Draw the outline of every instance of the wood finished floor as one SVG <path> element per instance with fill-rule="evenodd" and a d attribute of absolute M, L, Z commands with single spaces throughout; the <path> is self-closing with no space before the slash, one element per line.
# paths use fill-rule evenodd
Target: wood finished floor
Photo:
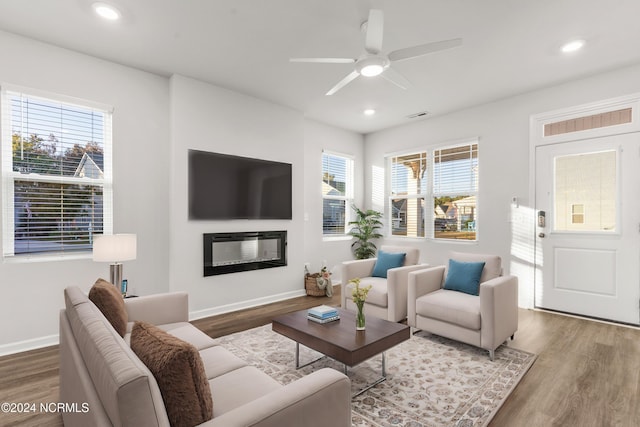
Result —
<path fill-rule="evenodd" d="M 519 329 L 514 340 L 509 342 L 509 346 L 538 354 L 537 360 L 491 422 L 489 427 L 574 426 L 579 427 L 640 426 L 640 330 L 545 312 L 520 309 Z M 55 346 L 0 358 L 0 402 L 45 403 L 58 401 L 58 350 Z M 194 321 L 195 325 L 210 335 L 216 337 L 270 323 L 271 317 L 321 304 L 339 305 L 339 293 L 332 298 L 303 297 Z M 21 415 L 0 413 L 0 426 L 62 426 L 60 415 L 40 413 Z"/>

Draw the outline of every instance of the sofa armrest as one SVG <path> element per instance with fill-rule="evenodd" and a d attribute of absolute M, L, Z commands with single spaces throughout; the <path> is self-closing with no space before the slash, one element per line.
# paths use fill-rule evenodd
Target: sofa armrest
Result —
<path fill-rule="evenodd" d="M 387 320 L 394 322 L 401 321 L 407 317 L 408 276 L 411 272 L 428 268 L 429 264 L 419 264 L 394 268 L 387 270 L 387 277 L 388 307 L 388 316 Z"/>
<path fill-rule="evenodd" d="M 144 321 L 156 325 L 189 321 L 188 296 L 187 292 L 172 292 L 124 299 L 130 323 L 131 321 Z"/>
<path fill-rule="evenodd" d="M 480 284 L 480 308 L 482 325 L 481 334 L 481 347 L 490 350 L 494 350 L 508 338 L 516 332 L 518 325 L 518 280 L 516 276 L 501 276 Z"/>
<path fill-rule="evenodd" d="M 254 426 L 259 427 L 278 427 L 292 425 L 310 427 L 351 427 L 351 388 L 350 381 L 347 376 L 331 368 L 323 368 L 269 393 L 257 399 L 214 418 L 200 425 L 208 427 Z"/>
<path fill-rule="evenodd" d="M 342 263 L 341 280 L 342 287 L 341 290 L 341 307 L 346 309 L 346 300 L 350 293 L 346 291 L 348 283 L 348 281 L 355 278 L 370 277 L 373 271 L 377 258 L 372 258 L 368 259 L 346 261 Z"/>
<path fill-rule="evenodd" d="M 420 297 L 427 294 L 441 289 L 445 270 L 445 266 L 436 266 L 438 267 L 425 268 L 413 271 L 408 274 L 407 305 L 407 322 L 409 326 L 416 327 L 416 300 Z"/>

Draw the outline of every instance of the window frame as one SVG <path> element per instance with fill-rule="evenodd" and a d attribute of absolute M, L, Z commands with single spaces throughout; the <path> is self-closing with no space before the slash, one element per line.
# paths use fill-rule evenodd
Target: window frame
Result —
<path fill-rule="evenodd" d="M 427 148 L 420 148 L 386 155 L 387 182 L 386 201 L 388 210 L 385 216 L 387 222 L 386 233 L 389 238 L 406 239 L 425 239 L 440 242 L 468 244 L 478 243 L 479 239 L 479 223 L 478 219 L 479 193 L 479 185 L 478 175 L 480 160 L 480 139 L 476 137 L 434 145 Z M 474 227 L 475 239 L 460 239 L 435 236 L 435 208 L 427 208 L 434 205 L 436 197 L 448 196 L 455 197 L 463 194 L 459 192 L 448 192 L 436 191 L 435 166 L 435 152 L 450 149 L 473 146 L 477 145 L 476 180 L 476 189 L 471 191 L 463 191 L 464 195 L 475 196 Z M 426 153 L 426 168 L 424 173 L 423 182 L 420 186 L 422 191 L 405 195 L 393 194 L 393 160 L 402 157 L 406 157 Z M 399 234 L 393 234 L 393 214 L 392 209 L 393 199 L 424 199 L 424 211 L 423 218 L 424 236 L 407 236 Z"/>
<path fill-rule="evenodd" d="M 322 190 L 322 234 L 324 240 L 339 239 L 346 237 L 350 237 L 348 224 L 352 219 L 351 207 L 354 202 L 354 178 L 355 160 L 353 155 L 346 154 L 323 149 L 321 157 L 321 172 L 323 176 L 322 183 L 324 183 L 324 156 L 336 157 L 346 161 L 345 180 L 345 188 L 344 195 L 325 195 Z M 326 200 L 335 200 L 344 201 L 345 207 L 344 233 L 325 233 L 324 206 Z"/>
<path fill-rule="evenodd" d="M 0 88 L 0 119 L 1 129 L 0 140 L 1 162 L 0 166 L 2 193 L 0 204 L 2 211 L 2 257 L 5 262 L 49 261 L 92 258 L 92 248 L 81 250 L 57 250 L 19 253 L 15 254 L 16 211 L 14 186 L 16 182 L 35 182 L 102 187 L 102 234 L 113 234 L 113 185 L 112 162 L 112 136 L 113 108 L 105 104 L 39 90 L 1 83 Z M 11 112 L 11 99 L 15 95 L 84 110 L 93 110 L 102 113 L 104 118 L 102 133 L 103 177 L 97 178 L 31 173 L 24 173 L 13 170 L 13 159 L 12 138 L 13 132 Z M 92 241 L 88 244 L 92 246 Z"/>

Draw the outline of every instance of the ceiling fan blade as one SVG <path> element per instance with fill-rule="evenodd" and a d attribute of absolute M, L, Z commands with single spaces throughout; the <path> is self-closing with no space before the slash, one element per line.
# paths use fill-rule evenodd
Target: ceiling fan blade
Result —
<path fill-rule="evenodd" d="M 339 64 L 346 63 L 355 63 L 357 59 L 349 58 L 290 58 L 289 62 L 312 63 L 335 63 Z"/>
<path fill-rule="evenodd" d="M 399 49 L 389 53 L 388 57 L 390 61 L 399 61 L 413 58 L 439 51 L 457 47 L 462 45 L 462 39 L 459 38 L 448 40 L 424 44 L 407 48 Z"/>
<path fill-rule="evenodd" d="M 376 54 L 382 51 L 383 33 L 384 19 L 382 10 L 371 9 L 369 13 L 369 17 L 367 23 L 365 41 L 365 48 L 368 53 Z"/>
<path fill-rule="evenodd" d="M 339 82 L 325 94 L 329 96 L 334 94 L 345 86 L 359 76 L 358 72 L 354 70 Z"/>
<path fill-rule="evenodd" d="M 401 74 L 389 66 L 382 74 L 382 77 L 394 84 L 402 89 L 407 89 L 411 87 L 411 83 Z"/>

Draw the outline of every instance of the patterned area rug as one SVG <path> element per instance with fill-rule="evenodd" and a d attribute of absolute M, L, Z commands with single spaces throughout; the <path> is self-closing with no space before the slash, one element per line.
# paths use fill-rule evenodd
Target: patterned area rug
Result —
<path fill-rule="evenodd" d="M 379 384 L 352 400 L 352 426 L 392 426 L 419 427 L 454 426 L 459 427 L 486 426 L 534 362 L 536 355 L 504 346 L 496 349 L 494 362 L 489 360 L 487 351 L 420 331 L 406 341 L 386 352 L 386 368 L 387 380 Z M 260 327 L 216 339 L 218 343 L 283 384 L 289 383 L 322 367 L 332 367 L 343 372 L 343 365 L 328 358 L 323 359 L 299 370 L 295 370 L 295 342 L 272 331 L 270 324 Z M 381 376 L 381 357 L 377 356 L 348 370 L 354 393 Z M 300 363 L 305 363 L 322 356 L 314 351 L 300 345 Z"/>

